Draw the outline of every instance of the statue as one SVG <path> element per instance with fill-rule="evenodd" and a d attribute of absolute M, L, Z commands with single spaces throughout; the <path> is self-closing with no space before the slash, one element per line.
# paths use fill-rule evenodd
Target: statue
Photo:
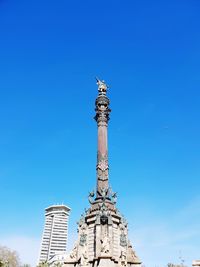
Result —
<path fill-rule="evenodd" d="M 141 262 L 139 258 L 137 256 L 134 250 L 133 249 L 132 245 L 131 245 L 129 241 L 128 246 L 128 250 L 127 261 L 131 263 L 135 263 L 140 264 Z"/>
<path fill-rule="evenodd" d="M 80 235 L 80 243 L 79 241 L 80 246 L 84 246 L 84 245 L 87 241 L 87 234 L 83 233 Z"/>
<path fill-rule="evenodd" d="M 95 195 L 93 190 L 92 192 L 89 193 L 88 199 L 90 204 L 93 204 L 94 200 L 93 199 Z"/>
<path fill-rule="evenodd" d="M 111 188 L 110 190 L 110 194 L 112 203 L 115 205 L 117 202 L 117 193 L 116 192 L 112 192 Z"/>
<path fill-rule="evenodd" d="M 123 250 L 122 249 L 120 257 L 121 263 L 122 266 L 126 266 L 127 262 L 127 257 L 126 252 L 127 251 Z"/>
<path fill-rule="evenodd" d="M 80 235 L 79 245 L 82 246 L 84 246 L 87 242 L 87 235 L 86 231 L 87 227 L 85 223 L 81 225 L 79 229 Z"/>
<path fill-rule="evenodd" d="M 126 247 L 127 245 L 127 238 L 125 234 L 123 233 L 121 233 L 120 238 L 120 244 L 122 247 Z"/>
<path fill-rule="evenodd" d="M 83 266 L 83 267 L 88 265 L 88 261 L 87 248 L 85 244 L 84 246 L 81 253 L 80 262 L 81 265 L 79 266 Z"/>
<path fill-rule="evenodd" d="M 70 258 L 72 259 L 76 259 L 77 257 L 77 245 L 76 243 L 73 249 L 70 254 Z"/>
<path fill-rule="evenodd" d="M 81 214 L 81 218 L 80 218 L 79 222 L 76 223 L 81 227 L 85 222 L 85 218 L 84 214 Z"/>
<path fill-rule="evenodd" d="M 110 242 L 108 237 L 106 233 L 103 238 L 102 240 L 101 238 L 101 244 L 102 244 L 101 248 L 101 252 L 105 254 L 108 254 L 110 250 Z"/>
<path fill-rule="evenodd" d="M 105 187 L 101 188 L 100 187 L 100 191 L 98 191 L 98 193 L 102 198 L 103 204 L 108 196 L 108 188 L 103 188 Z"/>
<path fill-rule="evenodd" d="M 108 87 L 104 80 L 101 81 L 101 80 L 96 77 L 96 79 L 98 87 L 98 91 L 102 93 L 106 93 L 108 88 Z"/>

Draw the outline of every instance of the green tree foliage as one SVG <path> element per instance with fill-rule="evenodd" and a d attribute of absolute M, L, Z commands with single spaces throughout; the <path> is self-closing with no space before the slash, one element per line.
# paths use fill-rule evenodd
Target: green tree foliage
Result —
<path fill-rule="evenodd" d="M 10 250 L 9 248 L 2 246 L 0 246 L 0 267 L 20 267 L 20 264 L 19 257 L 16 251 Z"/>
<path fill-rule="evenodd" d="M 39 264 L 37 267 L 49 267 L 49 265 L 47 261 L 40 263 Z M 55 267 L 61 267 L 64 265 L 62 263 L 58 262 L 57 262 L 52 265 L 50 266 Z"/>
<path fill-rule="evenodd" d="M 62 263 L 58 262 L 54 264 L 53 267 L 62 267 L 64 265 Z"/>
<path fill-rule="evenodd" d="M 40 264 L 36 267 L 49 267 L 49 263 L 48 265 L 47 261 L 39 263 Z"/>
<path fill-rule="evenodd" d="M 178 264 L 169 263 L 168 262 L 167 267 L 187 267 L 187 266 L 183 264 L 184 263 Z"/>

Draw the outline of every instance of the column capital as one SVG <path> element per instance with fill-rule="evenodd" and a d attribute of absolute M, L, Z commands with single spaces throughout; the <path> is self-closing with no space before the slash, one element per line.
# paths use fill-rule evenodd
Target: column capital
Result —
<path fill-rule="evenodd" d="M 95 102 L 96 109 L 95 107 L 96 114 L 95 117 L 94 117 L 97 122 L 98 126 L 107 126 L 109 119 L 109 114 L 111 111 L 109 107 L 109 103 L 110 103 L 109 99 L 106 95 L 102 95 L 100 94 L 97 98 Z"/>

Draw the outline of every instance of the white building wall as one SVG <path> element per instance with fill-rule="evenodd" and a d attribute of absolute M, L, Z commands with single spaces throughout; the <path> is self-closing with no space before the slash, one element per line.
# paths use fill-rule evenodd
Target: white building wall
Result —
<path fill-rule="evenodd" d="M 64 205 L 55 205 L 49 207 L 45 209 L 45 224 L 43 233 L 41 246 L 39 258 L 38 263 L 42 262 L 47 261 L 54 255 L 58 253 L 66 252 L 67 243 L 68 227 L 68 220 L 69 216 L 70 208 Z"/>

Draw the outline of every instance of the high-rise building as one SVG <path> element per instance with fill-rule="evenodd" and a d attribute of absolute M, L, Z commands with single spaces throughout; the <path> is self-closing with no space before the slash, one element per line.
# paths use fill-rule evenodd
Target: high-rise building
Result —
<path fill-rule="evenodd" d="M 45 209 L 45 224 L 43 233 L 41 246 L 39 258 L 39 262 L 43 262 L 47 261 L 51 258 L 56 254 L 59 253 L 66 252 L 67 241 L 68 225 L 68 220 L 69 216 L 70 208 L 64 205 L 54 205 Z"/>

